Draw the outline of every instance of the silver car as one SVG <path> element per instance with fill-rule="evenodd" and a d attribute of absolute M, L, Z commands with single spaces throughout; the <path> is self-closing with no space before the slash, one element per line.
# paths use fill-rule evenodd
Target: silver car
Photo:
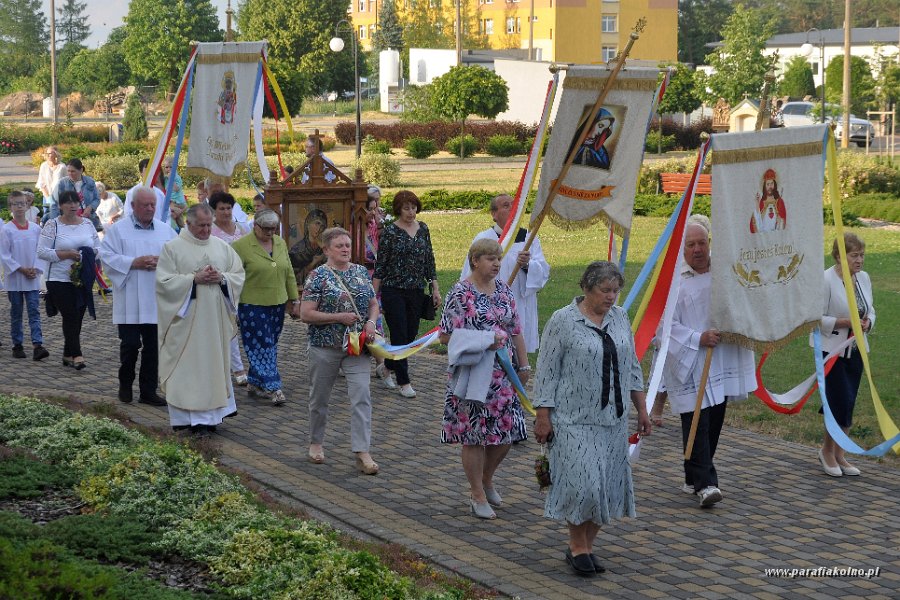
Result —
<path fill-rule="evenodd" d="M 780 113 L 776 118 L 778 124 L 785 127 L 809 125 L 819 122 L 818 114 L 814 114 L 814 108 L 816 113 L 820 112 L 819 103 L 807 102 L 788 102 L 783 105 Z M 850 135 L 849 140 L 861 147 L 865 147 L 867 139 L 871 142 L 874 138 L 874 126 L 868 121 L 850 114 Z M 840 106 L 832 104 L 826 104 L 826 122 L 835 122 L 835 136 L 837 140 L 841 140 L 843 136 L 843 120 Z"/>

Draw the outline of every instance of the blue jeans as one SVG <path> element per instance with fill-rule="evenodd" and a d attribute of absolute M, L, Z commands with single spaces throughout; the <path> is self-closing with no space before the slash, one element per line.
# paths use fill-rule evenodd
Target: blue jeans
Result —
<path fill-rule="evenodd" d="M 32 343 L 36 345 L 42 345 L 43 341 L 40 313 L 40 304 L 39 291 L 8 291 L 8 297 L 10 302 L 11 334 L 13 345 L 23 345 L 23 305 L 27 305 L 28 316 Z"/>

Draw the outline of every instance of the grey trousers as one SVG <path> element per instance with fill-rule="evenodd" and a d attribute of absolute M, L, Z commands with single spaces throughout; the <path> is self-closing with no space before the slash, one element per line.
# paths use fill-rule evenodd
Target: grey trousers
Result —
<path fill-rule="evenodd" d="M 329 399 L 340 367 L 345 374 L 350 402 L 351 418 L 351 446 L 353 452 L 369 452 L 371 431 L 371 405 L 370 384 L 371 358 L 367 353 L 360 356 L 347 356 L 341 348 L 310 346 L 308 351 L 311 381 L 309 405 L 310 444 L 322 444 L 324 441 Z"/>

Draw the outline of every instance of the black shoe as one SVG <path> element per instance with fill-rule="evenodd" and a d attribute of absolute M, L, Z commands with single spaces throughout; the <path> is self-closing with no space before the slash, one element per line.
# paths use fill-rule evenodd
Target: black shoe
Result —
<path fill-rule="evenodd" d="M 164 406 L 167 404 L 165 399 L 154 393 L 153 395 L 146 395 L 142 394 L 139 398 L 138 402 L 144 404 L 155 406 Z"/>
<path fill-rule="evenodd" d="M 15 358 L 26 358 L 26 354 L 24 350 L 22 345 L 16 344 L 12 349 L 12 356 Z"/>
<path fill-rule="evenodd" d="M 590 555 L 586 553 L 573 556 L 570 549 L 566 547 L 565 555 L 567 563 L 572 567 L 576 574 L 583 576 L 593 576 L 596 572 L 595 568 Z"/>
<path fill-rule="evenodd" d="M 33 350 L 33 361 L 39 361 L 45 358 L 49 357 L 49 352 L 41 345 L 36 345 Z"/>
<path fill-rule="evenodd" d="M 131 387 L 125 388 L 120 386 L 118 393 L 118 400 L 125 403 L 131 403 L 133 400 L 133 392 Z"/>
<path fill-rule="evenodd" d="M 605 573 L 606 570 L 601 563 L 598 558 L 595 554 L 591 553 L 589 556 L 597 573 Z"/>

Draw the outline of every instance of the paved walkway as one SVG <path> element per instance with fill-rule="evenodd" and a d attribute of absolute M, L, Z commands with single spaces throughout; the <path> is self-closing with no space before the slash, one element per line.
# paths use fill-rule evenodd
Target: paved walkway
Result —
<path fill-rule="evenodd" d="M 18 154 L 14 155 L 0 155 L 0 185 L 11 183 L 15 183 L 26 182 L 32 185 L 37 178 L 37 170 L 30 166 L 30 156 L 27 154 Z"/>
<path fill-rule="evenodd" d="M 820 470 L 813 449 L 741 430 L 725 430 L 717 459 L 725 501 L 710 510 L 699 510 L 696 500 L 680 491 L 680 430 L 672 417 L 646 441 L 640 462 L 633 468 L 639 517 L 603 527 L 596 550 L 609 571 L 593 580 L 574 577 L 564 563 L 565 527 L 542 518 L 543 502 L 531 472 L 537 446 L 531 441 L 514 446 L 496 481 L 505 503 L 496 521 L 480 521 L 470 515 L 458 447 L 438 443 L 443 394 L 444 357 L 424 354 L 412 359 L 411 371 L 420 396 L 409 401 L 373 382 L 374 424 L 372 453 L 383 469 L 375 478 L 356 473 L 350 446 L 345 384 L 341 381 L 335 391 L 326 444 L 327 464 L 317 466 L 306 461 L 307 439 L 305 325 L 287 323 L 280 358 L 289 404 L 274 408 L 238 393 L 239 414 L 220 428 L 221 462 L 238 469 L 338 527 L 409 547 L 440 566 L 509 595 L 524 598 L 795 598 L 888 599 L 900 596 L 900 471 L 860 459 L 863 477 L 831 479 Z M 60 364 L 62 343 L 59 317 L 44 320 L 45 338 L 52 357 L 41 363 L 11 358 L 6 301 L 0 302 L 0 367 L 6 373 L 0 391 L 61 396 L 114 405 L 139 423 L 165 428 L 169 425 L 164 409 L 115 401 L 118 353 L 110 306 L 99 302 L 97 321 L 86 320 L 82 337 L 89 368 L 79 373 Z M 765 568 L 814 569 L 821 567 L 881 569 L 877 577 L 783 578 L 764 575 Z"/>

